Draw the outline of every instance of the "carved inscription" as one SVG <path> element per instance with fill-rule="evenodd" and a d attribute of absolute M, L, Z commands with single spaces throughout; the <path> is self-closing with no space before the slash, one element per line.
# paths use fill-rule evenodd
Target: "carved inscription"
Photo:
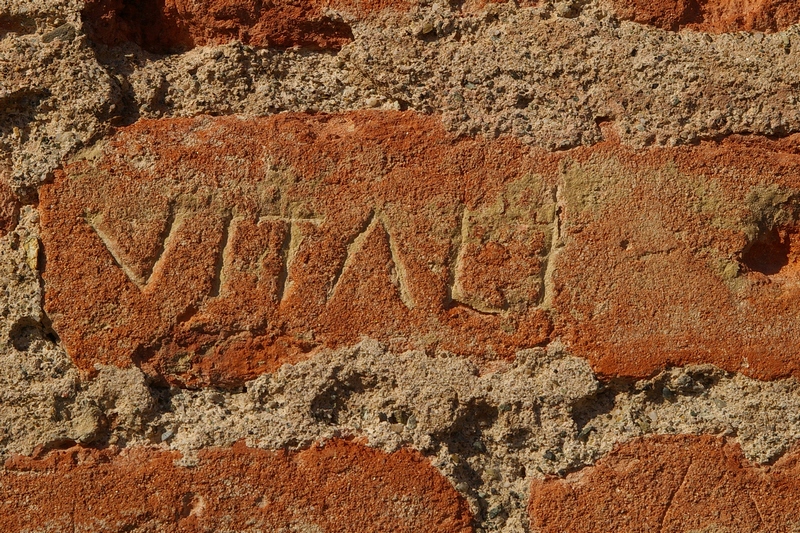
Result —
<path fill-rule="evenodd" d="M 552 183 L 524 168 L 524 158 L 508 147 L 494 155 L 492 143 L 455 142 L 434 129 L 419 129 L 416 118 L 410 126 L 416 139 L 409 146 L 405 138 L 410 124 L 380 116 L 359 117 L 362 125 L 295 116 L 249 121 L 236 119 L 145 121 L 121 131 L 96 160 L 74 162 L 42 191 L 48 311 L 73 358 L 88 369 L 95 363 L 137 364 L 164 379 L 186 385 L 235 383 L 320 349 L 355 342 L 366 335 L 402 348 L 452 351 L 483 358 L 508 357 L 517 349 L 541 342 L 550 325 L 541 303 L 544 271 L 554 222 Z M 464 151 L 484 152 L 483 161 L 464 162 L 454 155 Z M 378 119 L 382 133 L 363 133 Z M 153 161 L 150 166 L 130 164 L 136 159 Z"/>
<path fill-rule="evenodd" d="M 486 313 L 500 313 L 512 310 L 518 311 L 541 302 L 544 296 L 543 265 L 550 250 L 555 217 L 555 197 L 542 199 L 537 180 L 529 176 L 512 183 L 494 202 L 474 210 L 464 209 L 461 219 L 458 240 L 458 254 L 453 264 L 452 298 L 478 311 Z"/>
<path fill-rule="evenodd" d="M 364 247 L 364 243 L 375 232 L 380 232 L 380 236 L 388 240 L 390 253 L 390 264 L 389 268 L 391 282 L 398 289 L 399 295 L 404 304 L 410 309 L 414 308 L 413 300 L 407 285 L 408 281 L 404 266 L 398 255 L 396 244 L 392 240 L 384 217 L 373 213 L 363 231 L 359 232 L 347 248 L 347 256 L 340 269 L 334 277 L 328 296 L 329 301 L 335 294 L 341 277 L 348 272 L 352 262 L 357 261 L 357 256 Z"/>
<path fill-rule="evenodd" d="M 95 231 L 117 264 L 133 283 L 143 290 L 149 285 L 154 273 L 160 269 L 161 263 L 170 245 L 176 229 L 181 223 L 181 219 L 177 219 L 171 211 L 166 218 L 164 237 L 160 240 L 154 263 L 144 272 L 134 264 L 130 264 L 120 255 L 120 246 L 113 234 L 113 230 L 105 225 L 102 215 L 87 218 L 87 222 Z"/>

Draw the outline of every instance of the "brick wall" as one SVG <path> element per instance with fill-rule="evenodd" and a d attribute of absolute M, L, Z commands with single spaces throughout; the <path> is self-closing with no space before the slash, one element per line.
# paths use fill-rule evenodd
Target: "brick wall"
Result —
<path fill-rule="evenodd" d="M 426 531 L 456 532 L 635 531 L 796 531 L 800 526 L 800 384 L 800 123 L 798 6 L 793 2 L 546 0 L 538 2 L 229 1 L 10 0 L 0 5 L 0 488 L 0 522 L 4 531 Z"/>

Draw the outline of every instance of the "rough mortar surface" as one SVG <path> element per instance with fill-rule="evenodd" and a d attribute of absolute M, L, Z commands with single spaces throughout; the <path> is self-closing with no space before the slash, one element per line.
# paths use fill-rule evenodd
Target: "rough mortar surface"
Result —
<path fill-rule="evenodd" d="M 16 189 L 35 187 L 70 153 L 107 132 L 110 126 L 146 117 L 190 116 L 203 113 L 263 115 L 284 111 L 332 112 L 369 108 L 408 109 L 439 115 L 446 128 L 461 134 L 514 135 L 529 144 L 558 150 L 602 139 L 597 123 L 610 120 L 624 141 L 635 146 L 684 143 L 731 133 L 784 134 L 799 129 L 800 119 L 796 97 L 800 33 L 792 26 L 775 33 L 734 33 L 668 32 L 621 20 L 611 6 L 601 2 L 543 3 L 535 7 L 515 7 L 513 3 L 491 4 L 476 13 L 461 11 L 447 4 L 420 2 L 407 11 L 382 10 L 369 19 L 352 21 L 353 40 L 338 52 L 264 48 L 239 42 L 195 48 L 181 54 L 153 55 L 130 43 L 110 48 L 89 41 L 78 1 L 38 3 L 20 0 L 4 0 L 5 27 L 0 48 L 2 114 L 0 144 L 7 155 L 1 163 Z"/>

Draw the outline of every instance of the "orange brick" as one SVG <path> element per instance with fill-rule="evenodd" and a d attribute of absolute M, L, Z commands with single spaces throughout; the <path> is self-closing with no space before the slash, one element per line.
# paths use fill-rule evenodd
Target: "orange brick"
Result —
<path fill-rule="evenodd" d="M 744 31 L 780 31 L 800 21 L 800 6 L 794 0 L 743 0 L 739 1 L 721 0 L 610 0 L 620 18 L 654 26 L 667 30 L 689 29 L 713 33 Z"/>
<path fill-rule="evenodd" d="M 41 191 L 42 237 L 46 255 L 46 308 L 71 357 L 86 371 L 96 364 L 136 365 L 188 386 L 237 383 L 327 347 L 351 345 L 368 335 L 398 349 L 444 350 L 486 361 L 511 358 L 517 349 L 534 346 L 548 339 L 550 320 L 543 306 L 543 278 L 555 221 L 554 185 L 539 170 L 556 178 L 555 156 L 533 156 L 514 140 L 458 139 L 444 132 L 438 120 L 400 112 L 361 112 L 332 116 L 286 114 L 264 119 L 204 118 L 140 122 L 119 132 L 93 159 L 72 163 Z"/>
<path fill-rule="evenodd" d="M 8 185 L 4 181 L 0 180 L 0 236 L 4 235 L 15 228 L 18 222 L 20 205 L 19 200 Z"/>
<path fill-rule="evenodd" d="M 185 386 L 236 384 L 323 349 L 350 345 L 369 335 L 396 349 L 444 350 L 485 362 L 513 357 L 515 351 L 561 337 L 575 355 L 587 358 L 602 377 L 647 377 L 667 366 L 709 363 L 765 380 L 800 374 L 800 193 L 800 136 L 779 140 L 739 137 L 687 147 L 632 151 L 613 142 L 552 154 L 528 149 L 511 139 L 454 138 L 434 119 L 407 112 L 357 112 L 331 116 L 290 114 L 261 119 L 215 118 L 143 121 L 122 130 L 89 160 L 74 162 L 40 191 L 45 256 L 46 308 L 70 355 L 82 369 L 91 370 L 95 364 L 140 365 L 151 374 Z"/>
<path fill-rule="evenodd" d="M 552 479 L 533 482 L 529 508 L 532 531 L 539 533 L 569 531 L 577 533 L 614 531 L 619 532 L 752 531 L 793 532 L 800 523 L 800 453 L 789 454 L 771 466 L 755 466 L 745 460 L 738 445 L 712 436 L 662 436 L 637 441 L 621 446 L 593 466 L 569 475 L 564 480 Z"/>
<path fill-rule="evenodd" d="M 428 461 L 408 449 L 389 454 L 346 441 L 336 440 L 298 452 L 254 450 L 241 445 L 225 449 L 208 449 L 200 452 L 199 465 L 189 468 L 174 466 L 178 454 L 152 449 L 130 449 L 123 452 L 74 448 L 49 454 L 43 459 L 18 458 L 7 462 L 7 471 L 0 476 L 0 527 L 4 532 L 31 531 L 153 531 L 178 532 L 225 531 L 435 532 L 450 533 L 471 531 L 471 515 L 466 503 Z"/>
<path fill-rule="evenodd" d="M 587 358 L 602 376 L 646 377 L 665 367 L 709 363 L 765 380 L 800 374 L 800 264 L 800 140 L 797 136 L 775 141 L 754 137 L 736 137 L 689 147 L 632 151 L 611 143 L 573 151 L 564 162 L 562 238 L 566 244 L 555 260 L 554 284 L 555 334 L 567 341 L 573 354 Z"/>
<path fill-rule="evenodd" d="M 296 46 L 326 49 L 339 49 L 354 38 L 348 23 L 325 15 L 326 8 L 332 8 L 349 16 L 360 18 L 385 8 L 402 9 L 407 8 L 406 1 L 390 2 L 386 0 L 278 0 L 267 2 L 254 1 L 208 0 L 195 1 L 177 0 L 132 2 L 123 0 L 89 0 L 83 12 L 90 36 L 95 40 L 112 46 L 132 41 L 149 51 L 157 53 L 186 50 L 198 46 L 227 43 L 236 40 L 253 46 L 286 48 Z"/>

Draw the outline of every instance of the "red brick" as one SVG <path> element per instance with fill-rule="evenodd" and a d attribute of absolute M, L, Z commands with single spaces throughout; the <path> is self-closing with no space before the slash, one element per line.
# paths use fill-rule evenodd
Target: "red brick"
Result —
<path fill-rule="evenodd" d="M 0 236 L 4 235 L 15 228 L 18 222 L 20 206 L 19 200 L 8 185 L 2 180 L 0 180 Z"/>
<path fill-rule="evenodd" d="M 386 8 L 403 9 L 407 7 L 406 1 L 394 2 L 386 0 L 276 0 L 267 2 L 219 0 L 148 0 L 135 2 L 130 0 L 88 0 L 83 15 L 90 37 L 99 42 L 114 46 L 131 40 L 149 51 L 158 53 L 186 50 L 198 46 L 227 43 L 236 40 L 253 46 L 286 48 L 296 46 L 327 49 L 338 49 L 352 39 L 352 31 L 347 23 L 327 16 L 324 9 L 332 8 L 350 17 L 361 18 Z"/>
<path fill-rule="evenodd" d="M 511 357 L 516 350 L 562 336 L 574 354 L 588 358 L 600 376 L 646 377 L 669 365 L 708 363 L 763 379 L 800 375 L 800 337 L 795 326 L 800 316 L 800 225 L 800 139 L 731 138 L 690 147 L 632 151 L 610 142 L 553 155 L 526 149 L 513 140 L 457 139 L 445 133 L 436 120 L 406 113 L 364 112 L 330 116 L 283 115 L 266 119 L 206 118 L 141 122 L 121 131 L 94 160 L 73 163 L 41 192 L 47 310 L 74 361 L 88 371 L 97 363 L 139 366 L 184 386 L 234 384 L 327 347 L 345 346 L 369 335 L 400 349 L 446 350 L 485 361 Z M 554 259 L 552 293 L 545 299 L 543 281 L 550 250 L 556 183 L 562 189 L 561 236 L 565 246 Z M 549 302 L 557 330 L 550 333 Z"/>
<path fill-rule="evenodd" d="M 149 373 L 186 386 L 235 384 L 323 349 L 350 345 L 369 335 L 393 348 L 454 352 L 481 363 L 513 357 L 515 351 L 561 337 L 575 355 L 587 358 L 602 377 L 646 377 L 668 366 L 709 363 L 765 380 L 800 374 L 800 183 L 800 136 L 777 140 L 742 136 L 688 147 L 633 151 L 613 142 L 552 154 L 527 149 L 512 139 L 455 138 L 443 131 L 437 120 L 405 112 L 360 112 L 329 116 L 288 114 L 265 119 L 205 118 L 140 122 L 122 130 L 90 160 L 74 162 L 41 190 L 42 236 L 45 252 L 46 308 L 70 355 L 82 369 L 91 370 L 95 364 L 140 365 Z M 554 256 L 549 252 L 556 227 L 564 247 Z M 559 224 L 554 219 L 556 186 L 561 203 Z M 549 263 L 553 283 L 544 278 Z"/>
<path fill-rule="evenodd" d="M 438 120 L 409 113 L 361 112 L 333 116 L 285 114 L 265 119 L 205 118 L 140 122 L 119 132 L 94 159 L 71 163 L 40 191 L 47 311 L 73 360 L 86 371 L 98 363 L 126 366 L 133 363 L 184 386 L 233 384 L 307 356 L 320 348 L 351 345 L 367 335 L 385 342 L 395 349 L 445 350 L 485 361 L 511 358 L 517 349 L 534 346 L 547 340 L 551 322 L 542 306 L 544 270 L 554 224 L 555 155 L 532 155 L 515 140 L 458 139 L 444 132 Z"/>
<path fill-rule="evenodd" d="M 738 1 L 724 0 L 610 0 L 620 18 L 654 26 L 671 31 L 686 29 L 714 33 L 745 31 L 761 31 L 772 32 L 782 30 L 800 21 L 800 5 L 794 0 L 742 0 Z"/>
<path fill-rule="evenodd" d="M 556 257 L 554 280 L 555 334 L 567 341 L 573 354 L 587 358 L 601 376 L 647 377 L 665 366 L 708 363 L 765 380 L 800 374 L 800 258 L 800 138 L 795 136 L 775 141 L 754 137 L 735 137 L 690 147 L 631 151 L 611 142 L 572 152 L 564 162 L 563 250 Z"/>
<path fill-rule="evenodd" d="M 636 441 L 619 447 L 593 466 L 569 475 L 564 479 L 550 479 L 533 482 L 529 508 L 532 531 L 539 533 L 568 531 L 575 532 L 615 532 L 758 531 L 783 532 L 795 531 L 800 523 L 800 453 L 789 454 L 770 466 L 756 466 L 745 460 L 738 445 L 712 436 L 662 436 Z"/>
<path fill-rule="evenodd" d="M 0 527 L 4 532 L 33 531 L 117 531 L 214 532 L 233 531 L 430 532 L 454 533 L 471 531 L 471 516 L 467 504 L 429 462 L 415 452 L 404 450 L 389 454 L 346 441 L 336 440 L 298 452 L 254 450 L 238 444 L 232 448 L 202 450 L 198 465 L 190 468 L 175 466 L 176 453 L 144 448 L 117 451 L 74 448 L 50 453 L 42 459 L 18 458 L 7 462 L 7 471 L 0 476 Z"/>

